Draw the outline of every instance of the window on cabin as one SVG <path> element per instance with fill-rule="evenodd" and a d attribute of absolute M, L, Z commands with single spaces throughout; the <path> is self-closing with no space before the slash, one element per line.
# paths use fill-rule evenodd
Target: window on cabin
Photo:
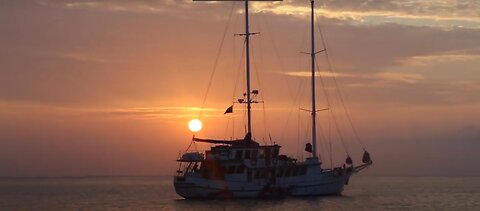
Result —
<path fill-rule="evenodd" d="M 245 159 L 250 159 L 250 150 L 245 150 Z"/>
<path fill-rule="evenodd" d="M 243 151 L 241 150 L 237 150 L 235 155 L 235 159 L 241 159 L 242 157 Z"/>
<path fill-rule="evenodd" d="M 274 151 L 273 152 L 272 157 L 274 158 L 278 157 L 279 153 L 279 149 L 277 148 L 276 148 L 272 150 Z"/>
<path fill-rule="evenodd" d="M 262 179 L 266 178 L 267 174 L 268 173 L 264 170 L 256 170 L 255 173 L 254 178 L 257 179 Z"/>
<path fill-rule="evenodd" d="M 307 170 L 307 166 L 301 166 L 300 171 L 300 175 L 305 175 Z"/>
<path fill-rule="evenodd" d="M 267 148 L 264 150 L 264 154 L 266 159 L 270 159 L 271 157 L 271 149 Z"/>
<path fill-rule="evenodd" d="M 261 179 L 264 179 L 266 176 L 267 172 L 263 170 L 262 171 L 261 169 L 259 174 L 261 175 L 259 175 Z"/>
<path fill-rule="evenodd" d="M 226 171 L 227 174 L 231 174 L 235 173 L 235 166 L 229 166 L 227 169 L 227 173 Z"/>
<path fill-rule="evenodd" d="M 271 149 L 267 148 L 264 150 L 265 158 L 265 163 L 267 166 L 271 164 Z"/>
<path fill-rule="evenodd" d="M 236 173 L 239 174 L 243 174 L 245 169 L 245 167 L 243 166 L 238 166 L 237 169 Z"/>
<path fill-rule="evenodd" d="M 253 150 L 252 152 L 251 159 L 256 160 L 257 159 L 258 151 L 259 150 Z"/>
<path fill-rule="evenodd" d="M 296 165 L 293 169 L 293 176 L 297 176 L 299 172 L 299 167 L 297 166 Z"/>
<path fill-rule="evenodd" d="M 284 173 L 284 168 L 278 168 L 277 171 L 277 177 L 282 177 Z"/>
<path fill-rule="evenodd" d="M 260 171 L 258 170 L 256 170 L 254 176 L 255 179 L 259 179 L 260 177 Z"/>
<path fill-rule="evenodd" d="M 291 167 L 286 167 L 285 172 L 285 177 L 289 177 L 291 175 L 292 169 Z"/>

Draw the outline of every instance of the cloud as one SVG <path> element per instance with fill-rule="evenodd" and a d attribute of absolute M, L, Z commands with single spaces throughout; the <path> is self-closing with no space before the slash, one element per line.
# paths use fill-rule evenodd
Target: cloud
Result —
<path fill-rule="evenodd" d="M 160 119 L 194 118 L 198 117 L 199 113 L 203 110 L 203 114 L 202 117 L 219 117 L 223 116 L 223 109 L 219 108 L 204 108 L 202 109 L 198 107 L 158 107 L 136 107 L 128 108 L 106 109 L 102 109 L 89 111 L 89 113 L 98 114 L 102 114 L 110 116 L 123 117 L 130 117 L 144 119 L 155 119 L 162 118 Z"/>
<path fill-rule="evenodd" d="M 374 0 L 363 0 L 361 1 L 322 1 L 323 5 L 321 7 L 317 6 L 316 14 L 327 18 L 343 20 L 347 20 L 355 24 L 376 24 L 395 23 L 405 25 L 425 26 L 450 27 L 480 28 L 480 16 L 479 18 L 480 4 L 474 0 L 467 0 L 460 3 L 454 3 L 451 1 L 438 0 L 432 1 L 426 1 L 414 0 L 409 2 L 393 0 L 382 1 Z M 288 1 L 282 4 L 277 4 L 257 2 L 253 2 L 253 9 L 258 12 L 266 12 L 281 15 L 290 15 L 300 17 L 307 17 L 310 12 L 309 4 L 304 1 Z"/>
<path fill-rule="evenodd" d="M 343 73 L 338 73 L 325 71 L 321 71 L 316 77 L 320 77 L 320 76 L 329 78 L 332 77 L 353 78 L 360 79 L 368 79 L 373 81 L 378 87 L 380 84 L 385 85 L 389 83 L 403 83 L 412 84 L 424 80 L 424 76 L 420 74 L 412 73 L 389 72 L 367 73 L 363 74 Z M 291 76 L 304 77 L 311 77 L 311 72 L 305 71 L 297 71 L 293 72 L 289 72 L 284 74 Z M 360 86 L 357 82 L 355 86 L 359 87 Z"/>
<path fill-rule="evenodd" d="M 29 4 L 30 10 L 19 8 L 15 10 L 3 8 L 0 20 L 5 32 L 1 39 L 4 44 L 1 53 L 0 100 L 25 100 L 58 105 L 85 105 L 104 106 L 115 105 L 125 102 L 168 99 L 199 102 L 197 98 L 203 92 L 216 48 L 211 46 L 217 44 L 226 21 L 211 20 L 211 10 L 225 16 L 232 3 L 193 3 L 189 1 L 60 1 L 44 0 L 52 4 L 43 6 Z M 428 27 L 407 26 L 398 24 L 388 24 L 371 26 L 350 24 L 346 21 L 328 19 L 322 23 L 330 55 L 336 64 L 336 76 L 344 78 L 348 87 L 387 87 L 417 84 L 428 81 L 434 84 L 428 73 L 414 71 L 408 64 L 420 63 L 424 65 L 450 59 L 475 59 L 473 49 L 479 49 L 479 30 L 457 28 L 450 30 Z M 270 19 L 272 35 L 277 41 L 281 56 L 286 66 L 285 71 L 300 70 L 303 68 L 296 66 L 302 30 L 307 21 L 293 17 L 278 16 L 271 13 L 257 14 Z M 104 11 L 108 5 L 122 5 L 126 8 L 131 4 L 147 4 L 151 6 L 180 9 L 181 5 L 190 5 L 197 10 L 206 10 L 206 16 L 198 16 L 188 7 L 173 17 L 159 12 L 132 15 L 126 11 L 110 13 Z M 258 45 L 267 55 L 272 40 L 268 31 L 261 24 L 262 18 L 253 17 L 252 27 L 256 27 L 262 34 L 254 38 L 253 51 L 258 54 Z M 351 11 L 361 11 L 386 10 L 391 7 L 390 3 L 380 6 L 371 1 L 359 6 L 356 1 L 343 1 L 342 5 L 334 8 L 347 8 Z M 271 95 L 277 99 L 285 99 L 280 94 L 289 92 L 288 87 L 264 76 L 264 87 L 272 87 Z M 231 101 L 231 93 L 223 94 L 232 83 L 228 80 L 215 80 L 216 92 L 225 97 L 224 101 Z M 221 61 L 231 60 L 230 53 L 241 48 L 238 36 L 234 42 L 227 41 L 226 45 L 235 42 L 236 49 L 225 49 Z M 274 69 L 277 61 L 269 60 L 271 56 L 263 56 L 262 61 L 265 69 Z M 97 10 L 81 4 L 69 9 L 63 4 L 93 2 Z M 288 1 L 271 4 L 275 6 L 284 5 L 297 6 L 306 2 Z M 53 52 L 55 58 L 38 57 L 31 52 Z M 428 90 L 439 93 L 447 93 L 433 85 Z M 224 74 L 229 67 L 224 62 L 219 74 Z M 225 10 L 214 10 L 223 5 Z M 241 31 L 241 18 L 237 29 Z M 231 34 L 239 32 L 233 27 Z M 462 77 L 457 80 L 465 80 L 470 78 Z M 31 34 L 35 34 L 35 39 L 31 39 Z M 445 71 L 444 78 L 449 73 Z M 329 73 L 323 73 L 327 78 Z"/>
<path fill-rule="evenodd" d="M 84 62 L 89 62 L 102 63 L 106 62 L 106 60 L 102 58 L 97 58 L 99 57 L 88 55 L 90 54 L 73 52 L 71 53 L 60 53 L 55 55 L 60 58 L 67 59 L 75 61 Z"/>
<path fill-rule="evenodd" d="M 469 124 L 460 129 L 457 134 L 458 138 L 458 141 L 456 140 L 455 142 L 469 142 L 473 143 L 480 144 L 480 127 L 477 125 L 473 124 Z"/>
<path fill-rule="evenodd" d="M 31 112 L 37 112 L 58 115 L 64 117 L 77 117 L 81 116 L 96 117 L 122 118 L 139 119 L 168 119 L 191 118 L 198 118 L 200 111 L 204 110 L 201 117 L 223 117 L 224 108 L 204 108 L 189 106 L 172 106 L 128 107 L 114 107 L 110 108 L 106 107 L 86 107 L 64 106 L 52 105 L 26 101 L 12 101 L 0 100 L 0 107 L 4 112 L 23 110 Z"/>
<path fill-rule="evenodd" d="M 331 0 L 319 2 L 317 7 L 316 14 L 331 19 L 346 20 L 354 24 L 376 24 L 395 23 L 405 25 L 447 27 L 480 28 L 480 19 L 479 15 L 480 7 L 480 2 L 473 0 L 466 0 L 458 2 L 443 0 L 426 1 L 414 0 L 408 2 L 396 0 L 383 0 L 335 1 Z M 60 7 L 68 9 L 88 9 L 121 12 L 146 13 L 165 13 L 188 9 L 192 9 L 194 4 L 197 12 L 200 7 L 204 10 L 216 10 L 220 7 L 226 8 L 229 4 L 225 2 L 213 4 L 195 4 L 196 3 L 188 0 L 179 1 L 169 0 L 146 0 L 134 1 L 92 0 L 88 1 L 70 0 L 63 1 L 55 0 L 43 0 L 39 3 L 45 6 Z M 298 17 L 308 17 L 310 10 L 308 2 L 290 0 L 292 1 L 274 2 L 251 2 L 252 12 L 258 12 L 271 13 L 277 15 L 288 15 Z M 215 16 L 216 13 L 209 13 L 210 16 Z"/>
<path fill-rule="evenodd" d="M 454 51 L 438 52 L 433 54 L 425 55 L 414 56 L 400 60 L 401 63 L 408 66 L 426 66 L 434 64 L 453 62 L 459 61 L 463 61 L 476 60 L 480 59 L 480 53 L 477 49 L 477 51 Z"/>
<path fill-rule="evenodd" d="M 424 79 L 424 76 L 420 74 L 412 73 L 405 73 L 385 72 L 380 72 L 382 73 L 378 73 L 374 74 L 372 78 L 382 80 L 390 81 L 407 83 L 409 84 L 416 83 Z"/>
<path fill-rule="evenodd" d="M 64 1 L 64 0 L 59 1 L 57 0 L 43 0 L 38 2 L 40 5 L 54 7 L 60 7 L 68 9 L 88 9 L 121 12 L 148 13 L 161 13 L 168 12 L 175 8 L 181 8 L 186 6 L 185 1 L 180 1 L 164 0 L 160 1 L 156 0 L 150 1 L 116 1 L 106 0 L 98 1 L 92 0 L 88 1 L 68 0 Z"/>
<path fill-rule="evenodd" d="M 320 77 L 318 76 L 327 77 L 359 77 L 353 74 L 339 73 L 338 73 L 327 71 L 321 71 L 316 73 L 317 75 L 315 76 Z M 296 71 L 292 72 L 286 72 L 285 74 L 290 76 L 307 77 L 311 77 L 311 72 L 309 71 Z"/>

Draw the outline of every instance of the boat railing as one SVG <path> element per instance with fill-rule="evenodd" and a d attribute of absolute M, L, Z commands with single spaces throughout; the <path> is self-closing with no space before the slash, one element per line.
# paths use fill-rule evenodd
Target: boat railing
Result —
<path fill-rule="evenodd" d="M 177 156 L 177 161 L 182 162 L 196 162 L 203 161 L 205 158 L 204 154 L 196 151 L 184 151 L 180 150 Z"/>

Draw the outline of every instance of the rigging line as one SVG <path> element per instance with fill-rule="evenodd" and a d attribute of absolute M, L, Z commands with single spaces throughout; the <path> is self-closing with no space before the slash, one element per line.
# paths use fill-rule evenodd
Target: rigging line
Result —
<path fill-rule="evenodd" d="M 300 154 L 299 150 L 300 142 L 300 123 L 301 125 L 300 116 L 300 110 L 298 110 L 297 113 L 297 142 L 296 155 L 295 157 L 299 158 L 299 152 Z"/>
<path fill-rule="evenodd" d="M 328 93 L 326 90 L 325 84 L 321 73 L 319 69 L 318 63 L 319 62 L 315 61 L 316 65 L 316 71 L 317 71 L 321 82 L 322 88 L 323 91 L 326 97 L 327 104 L 330 110 L 332 109 Z M 348 156 L 349 155 L 349 151 L 342 134 L 341 133 L 336 117 L 332 111 L 332 118 L 334 122 L 338 134 L 344 148 L 344 149 Z"/>
<path fill-rule="evenodd" d="M 261 101 L 263 101 L 264 101 L 263 95 L 263 89 L 260 81 L 259 68 L 257 68 L 256 58 L 254 52 L 255 51 L 251 51 L 251 55 L 253 67 L 256 77 L 258 86 L 260 90 L 262 90 L 259 94 Z M 264 136 L 266 139 L 267 129 L 266 115 L 265 108 L 265 103 L 263 102 L 262 105 L 263 113 L 264 131 Z M 265 140 L 264 139 L 264 144 L 266 144 Z"/>
<path fill-rule="evenodd" d="M 306 143 L 310 143 L 311 138 L 311 134 L 310 129 L 314 129 L 311 126 L 312 122 L 311 121 L 307 121 L 307 125 L 305 133 L 305 140 L 303 144 L 305 147 Z"/>
<path fill-rule="evenodd" d="M 193 145 L 196 152 L 198 152 L 198 149 L 196 145 L 195 141 L 192 140 L 186 150 L 187 153 L 189 151 L 191 146 Z"/>
<path fill-rule="evenodd" d="M 298 95 L 298 91 L 296 96 L 294 96 L 294 92 L 290 91 L 295 89 L 291 89 L 290 84 L 291 84 L 289 79 L 286 75 L 287 72 L 286 69 L 284 61 L 281 56 L 278 49 L 276 40 L 274 36 L 270 36 L 270 39 L 267 39 L 271 42 L 276 58 L 279 62 L 282 73 L 284 73 L 282 78 L 287 86 L 289 95 L 291 99 L 294 99 L 292 106 L 297 104 L 299 93 Z M 261 22 L 263 22 L 265 26 L 267 36 L 271 34 L 273 34 L 271 29 L 270 24 L 268 17 L 269 16 L 259 15 Z M 283 130 L 282 131 L 282 135 L 279 137 L 284 137 L 286 129 L 291 118 L 292 113 L 294 109 L 290 109 L 287 115 L 287 119 Z M 300 50 L 303 46 L 304 41 L 305 42 L 305 36 L 308 26 L 305 22 L 304 32 L 303 30 L 302 43 L 300 46 Z M 302 89 L 299 85 L 298 90 Z M 299 58 L 299 62 L 300 64 L 300 60 Z"/>
<path fill-rule="evenodd" d="M 297 93 L 292 103 L 292 107 L 294 107 L 295 104 L 296 106 L 301 96 L 304 96 L 300 93 L 305 93 L 303 92 L 305 89 L 305 84 L 307 83 L 302 83 L 300 79 L 300 83 L 298 83 Z M 287 130 L 288 124 L 291 118 L 291 116 L 292 112 L 296 109 L 290 109 L 287 115 L 287 118 L 286 123 L 283 128 L 282 132 L 281 137 L 284 137 L 285 133 Z"/>
<path fill-rule="evenodd" d="M 226 140 L 228 135 L 228 131 L 230 123 L 231 117 L 229 117 L 231 116 L 227 117 L 227 122 L 226 127 L 224 133 L 224 139 Z"/>
<path fill-rule="evenodd" d="M 319 134 L 319 144 L 322 152 L 323 153 L 319 154 L 321 160 L 326 160 L 327 152 L 328 151 L 326 147 L 326 140 L 323 128 L 320 123 L 318 124 L 317 125 L 317 134 Z M 324 155 L 322 158 L 322 154 L 324 154 Z"/>
<path fill-rule="evenodd" d="M 244 112 L 243 119 L 244 129 L 244 133 L 246 134 L 248 130 L 247 129 L 247 103 L 244 103 Z M 246 90 L 246 77 L 241 77 L 243 81 L 242 82 L 242 90 Z M 246 38 L 244 38 L 244 46 L 246 46 Z M 245 65 L 243 69 L 246 71 L 246 64 L 242 64 Z M 243 96 L 244 98 L 246 97 L 245 92 Z M 251 134 L 252 136 L 254 135 L 252 134 Z"/>
<path fill-rule="evenodd" d="M 305 92 L 303 92 L 305 88 L 305 83 L 302 83 L 302 80 L 298 80 L 300 81 L 298 86 L 297 89 L 296 95 L 293 97 L 293 101 L 290 107 L 294 107 L 298 102 L 301 96 L 300 95 Z M 308 23 L 304 23 L 304 29 L 301 37 L 302 37 L 301 43 L 298 52 L 301 52 L 304 47 L 305 43 L 305 39 L 308 28 Z M 283 128 L 281 137 L 284 137 L 284 135 L 287 130 L 288 124 L 291 118 L 292 113 L 295 109 L 290 109 L 287 115 L 287 119 Z M 297 65 L 298 69 L 302 69 L 301 67 L 302 61 L 302 57 L 299 53 L 297 57 L 298 58 Z M 283 77 L 286 82 L 287 86 L 290 83 L 287 79 L 287 77 Z M 285 73 L 287 71 L 283 70 L 284 74 Z"/>
<path fill-rule="evenodd" d="M 320 133 L 320 136 L 316 137 L 318 138 L 319 147 L 321 148 L 319 153 L 317 150 L 317 152 L 321 163 L 324 159 L 323 158 L 323 154 L 322 149 L 324 149 L 323 145 L 322 144 L 322 136 Z M 319 134 L 318 131 L 319 133 L 319 127 L 318 125 L 320 124 L 315 124 L 318 126 L 315 129 L 317 134 Z"/>
<path fill-rule="evenodd" d="M 266 113 L 265 103 L 262 103 L 263 114 L 264 118 L 264 128 L 265 138 L 268 138 L 266 137 L 267 135 L 267 130 L 268 130 Z M 270 144 L 274 144 L 272 142 L 272 140 L 273 139 L 269 138 L 270 143 Z M 261 98 L 263 102 L 263 97 L 261 97 Z M 271 136 L 269 132 L 269 136 L 270 138 Z"/>
<path fill-rule="evenodd" d="M 226 26 L 225 27 L 222 37 L 219 47 L 217 51 L 216 57 L 214 63 L 213 69 L 211 73 L 207 87 L 207 90 L 205 95 L 203 99 L 202 105 L 198 116 L 198 119 L 201 119 L 205 105 L 207 97 L 211 87 L 213 79 L 214 76 L 217 68 L 219 59 L 222 51 L 226 35 L 230 25 L 230 23 L 233 13 L 235 6 L 235 2 L 233 2 L 231 7 Z"/>
<path fill-rule="evenodd" d="M 274 36 L 271 36 L 270 39 L 269 39 L 273 47 L 274 53 L 280 65 L 281 70 L 284 74 L 286 71 L 285 65 L 282 58 L 281 57 Z M 272 34 L 272 30 L 271 30 L 268 18 L 260 13 L 259 17 L 261 23 L 263 22 L 265 26 L 267 36 L 271 34 Z M 285 80 L 288 87 L 288 91 L 291 98 L 294 95 L 291 93 L 290 84 L 286 77 L 281 77 Z M 265 106 L 266 105 L 263 105 L 264 117 L 264 123 L 265 129 L 267 126 Z M 270 138 L 270 142 L 272 145 L 272 141 Z M 261 95 L 262 99 L 263 101 L 263 95 Z M 288 118 L 287 118 L 287 124 L 288 122 Z M 283 137 L 283 133 L 282 136 L 280 137 Z M 262 53 L 261 56 L 263 55 Z M 263 89 L 262 92 L 263 94 Z"/>
<path fill-rule="evenodd" d="M 298 84 L 297 92 L 296 95 L 293 100 L 291 108 L 292 106 L 293 108 L 297 104 L 299 100 L 303 95 L 305 88 L 305 84 L 307 83 L 302 83 L 301 77 Z M 285 133 L 287 130 L 288 124 L 291 118 L 292 112 L 296 109 L 290 109 L 287 115 L 287 119 L 282 131 L 281 137 L 284 137 Z M 299 65 L 300 67 L 300 62 L 299 63 L 298 67 Z M 298 60 L 300 61 L 300 59 Z M 300 108 L 300 105 L 299 106 Z"/>
<path fill-rule="evenodd" d="M 302 119 L 302 111 L 298 109 L 297 110 L 297 118 L 298 124 L 297 129 L 298 127 L 297 135 L 298 139 L 297 140 L 297 153 L 296 157 L 299 158 L 303 155 L 305 151 L 303 147 L 306 146 L 306 143 L 309 143 L 310 138 L 308 137 L 312 134 L 310 132 L 310 128 L 309 124 L 312 122 L 307 120 Z M 306 130 L 305 131 L 305 134 L 302 134 L 302 129 Z"/>
<path fill-rule="evenodd" d="M 234 130 L 234 123 L 233 123 L 235 119 L 231 116 L 233 116 L 233 114 L 227 116 L 227 122 L 224 133 L 224 138 L 226 141 L 229 134 L 230 124 L 232 121 L 232 130 Z M 237 58 L 236 57 L 236 53 L 235 36 L 232 36 L 232 46 L 233 44 L 232 51 L 232 58 Z M 236 74 L 235 70 L 233 71 L 232 72 L 232 83 L 234 87 L 235 85 L 235 79 Z M 236 15 L 233 21 L 233 29 L 234 27 L 235 29 L 237 16 Z M 232 66 L 235 66 L 236 61 L 233 59 L 232 60 Z M 232 136 L 229 138 L 232 139 Z M 233 103 L 233 100 L 232 101 Z"/>
<path fill-rule="evenodd" d="M 327 140 L 325 136 L 323 128 L 321 123 L 320 123 L 318 124 L 317 125 L 317 134 L 319 134 L 319 144 L 321 148 L 323 156 L 323 158 L 321 154 L 320 155 L 321 160 L 326 160 L 326 157 L 324 156 L 328 156 L 327 151 L 328 153 L 328 149 L 326 148 Z M 316 70 L 317 68 L 318 75 L 320 78 L 321 85 L 323 89 L 322 89 L 325 95 L 325 96 L 329 110 L 331 109 L 330 107 L 329 97 L 326 91 L 325 82 L 323 79 L 322 75 L 320 73 L 318 63 L 319 62 L 315 61 L 316 65 Z M 331 153 L 330 151 L 329 155 Z"/>
<path fill-rule="evenodd" d="M 270 39 L 269 39 L 273 47 L 274 53 L 280 65 L 280 68 L 282 73 L 286 73 L 287 72 L 286 69 L 284 62 L 284 61 L 281 56 L 278 49 L 275 38 L 274 36 L 271 36 Z M 269 24 L 268 17 L 261 15 L 260 16 L 260 20 L 264 22 L 267 34 L 267 36 L 271 34 L 273 34 Z M 286 77 L 282 77 L 285 81 L 288 87 L 288 92 L 291 98 L 293 98 L 293 93 L 290 91 L 294 89 L 290 89 L 290 84 Z"/>
<path fill-rule="evenodd" d="M 257 81 L 259 88 L 262 91 L 259 93 L 262 104 L 263 115 L 264 131 L 264 135 L 266 139 L 267 137 L 267 132 L 269 129 L 267 122 L 266 108 L 265 103 L 264 94 L 266 90 L 267 89 L 263 89 L 260 78 L 259 69 L 263 69 L 264 65 L 263 60 L 264 62 L 263 51 L 264 47 L 263 46 L 263 36 L 259 36 L 260 56 L 260 68 L 256 68 Z M 270 144 L 273 144 L 270 133 L 269 131 L 268 136 Z M 259 24 L 260 30 L 260 31 L 264 30 L 262 28 L 262 24 Z M 254 66 L 256 66 L 256 62 L 254 59 Z M 261 12 L 259 16 L 263 16 Z"/>
<path fill-rule="evenodd" d="M 322 90 L 324 93 L 327 103 L 327 105 L 330 111 L 334 110 L 333 109 L 331 105 L 332 105 L 330 101 L 330 97 L 325 86 L 326 84 L 324 80 L 318 65 L 319 63 L 317 60 L 317 58 L 315 58 L 315 64 L 316 70 L 320 79 Z M 335 127 L 337 130 L 337 132 L 344 148 L 344 149 L 348 156 L 349 155 L 349 151 L 342 134 L 341 133 L 337 120 L 335 116 L 332 111 L 331 115 L 335 125 Z M 322 37 L 322 43 L 325 49 L 326 49 L 325 43 Z M 320 21 L 317 21 L 317 25 L 318 23 Z M 316 28 L 319 28 L 319 24 L 318 27 Z"/>
<path fill-rule="evenodd" d="M 193 145 L 195 149 L 195 151 L 199 152 L 197 151 L 199 151 L 195 142 L 193 140 Z"/>
<path fill-rule="evenodd" d="M 340 89 L 339 83 L 338 83 L 335 75 L 336 71 L 333 67 L 328 51 L 325 51 L 325 53 L 327 61 L 329 68 L 333 74 L 332 75 L 334 83 L 336 87 L 337 92 L 344 111 L 346 115 L 353 132 L 356 139 L 365 151 L 366 150 L 365 146 L 361 140 L 355 127 L 348 108 L 345 102 L 344 97 Z M 320 27 L 320 24 L 318 20 L 317 23 L 317 27 L 319 31 L 321 38 L 322 43 L 325 49 L 326 47 L 327 49 L 326 43 L 326 39 Z"/>
<path fill-rule="evenodd" d="M 234 87 L 232 95 L 232 105 L 235 101 L 235 96 L 236 90 L 238 83 L 238 78 L 240 77 L 241 71 L 240 71 L 242 66 L 241 66 L 243 59 L 245 47 L 245 45 L 240 45 L 242 46 L 240 62 L 238 66 L 238 69 L 233 71 L 232 73 L 233 85 Z M 233 54 L 232 61 L 232 66 L 235 66 L 235 58 L 237 57 L 236 53 L 237 51 L 236 42 L 237 44 L 236 37 L 237 36 L 232 36 L 233 41 L 232 56 Z M 232 140 L 235 136 L 235 123 L 236 117 L 235 119 L 235 114 L 231 113 L 233 114 L 229 115 L 229 121 L 231 118 L 231 126 L 232 126 L 230 139 Z M 237 28 L 238 17 L 240 16 L 236 15 L 234 16 L 233 25 L 233 29 Z"/>
<path fill-rule="evenodd" d="M 244 63 L 244 59 L 245 45 L 243 45 L 242 51 L 239 64 L 237 68 L 237 72 L 234 84 L 234 89 L 232 95 L 232 102 L 235 102 L 235 95 L 238 84 L 241 77 L 241 75 Z M 234 137 L 235 128 L 232 128 L 232 137 Z M 245 119 L 243 117 L 243 123 L 245 123 Z M 234 120 L 233 123 L 231 124 L 234 124 Z"/>
<path fill-rule="evenodd" d="M 276 41 L 274 36 L 270 36 L 269 39 L 273 47 L 274 53 L 280 65 L 280 68 L 283 73 L 285 73 L 286 68 L 285 67 L 284 61 L 281 57 L 277 46 Z M 263 22 L 264 22 L 265 27 L 267 36 L 271 34 L 273 34 L 271 29 L 270 26 L 268 18 L 265 14 L 265 16 L 260 13 L 259 18 L 260 16 L 260 23 Z M 284 78 L 288 87 L 289 94 L 292 98 L 293 96 L 293 94 L 291 93 L 288 81 Z"/>
<path fill-rule="evenodd" d="M 333 168 L 333 153 L 332 149 L 331 132 L 331 118 L 330 120 L 331 115 L 331 111 L 329 109 L 328 114 L 328 139 L 330 154 L 330 168 Z"/>
<path fill-rule="evenodd" d="M 233 140 L 235 137 L 235 129 L 236 131 L 235 125 L 236 127 L 235 121 L 238 119 L 234 117 L 236 116 L 233 116 L 233 113 L 231 118 L 230 116 L 231 120 L 231 130 L 227 132 L 229 132 L 229 136 L 230 140 Z"/>

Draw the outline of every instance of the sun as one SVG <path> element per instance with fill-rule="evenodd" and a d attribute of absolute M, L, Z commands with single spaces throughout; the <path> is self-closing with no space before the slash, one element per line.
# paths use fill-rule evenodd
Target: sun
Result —
<path fill-rule="evenodd" d="M 201 130 L 202 128 L 202 122 L 200 120 L 196 119 L 192 119 L 188 124 L 189 129 L 193 132 L 197 132 Z"/>

